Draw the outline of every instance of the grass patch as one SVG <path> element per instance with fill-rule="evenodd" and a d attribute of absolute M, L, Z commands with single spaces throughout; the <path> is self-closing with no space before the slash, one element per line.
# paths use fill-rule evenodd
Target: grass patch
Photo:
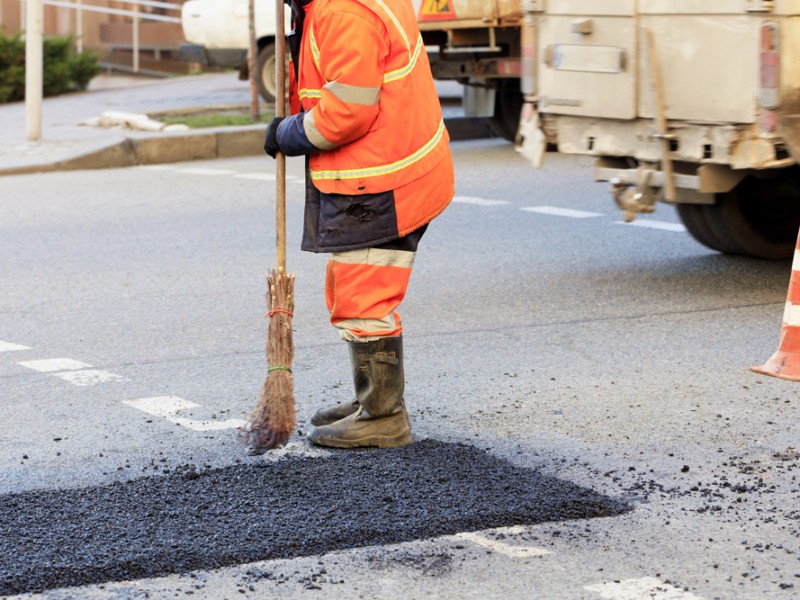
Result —
<path fill-rule="evenodd" d="M 236 113 L 205 113 L 201 114 L 192 114 L 177 116 L 162 117 L 160 120 L 168 125 L 177 124 L 183 124 L 193 129 L 211 127 L 234 126 L 241 126 L 252 125 L 253 122 L 249 114 Z M 273 118 L 273 114 L 262 114 L 258 122 L 261 123 L 267 123 Z"/>

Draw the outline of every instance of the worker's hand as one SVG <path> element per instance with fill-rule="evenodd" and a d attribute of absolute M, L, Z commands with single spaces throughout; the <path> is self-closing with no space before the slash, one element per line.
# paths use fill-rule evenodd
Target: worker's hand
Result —
<path fill-rule="evenodd" d="M 271 120 L 267 126 L 265 137 L 264 150 L 267 154 L 273 158 L 276 158 L 276 155 L 281 149 L 278 144 L 277 137 L 277 132 L 279 124 L 285 118 L 281 117 L 276 117 Z"/>

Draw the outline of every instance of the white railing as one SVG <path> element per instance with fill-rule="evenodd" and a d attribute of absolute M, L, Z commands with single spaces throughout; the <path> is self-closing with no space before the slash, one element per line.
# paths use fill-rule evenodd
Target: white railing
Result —
<path fill-rule="evenodd" d="M 112 8 L 84 3 L 84 0 L 41 0 L 44 5 L 71 9 L 76 11 L 76 28 L 75 35 L 77 52 L 81 52 L 83 48 L 83 12 L 92 12 L 131 17 L 132 21 L 132 46 L 133 62 L 132 69 L 134 73 L 139 73 L 140 61 L 139 24 L 141 20 L 146 20 L 171 23 L 181 23 L 180 16 L 153 14 L 139 11 L 141 6 L 173 10 L 180 14 L 182 4 L 152 0 L 124 0 L 124 4 L 132 5 L 130 10 Z M 20 0 L 21 6 L 21 29 L 25 29 L 27 0 Z"/>

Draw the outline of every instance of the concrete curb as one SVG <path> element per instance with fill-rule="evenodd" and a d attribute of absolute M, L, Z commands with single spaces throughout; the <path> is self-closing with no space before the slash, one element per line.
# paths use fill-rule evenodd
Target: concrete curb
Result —
<path fill-rule="evenodd" d="M 130 131 L 122 133 L 112 141 L 99 142 L 88 146 L 66 158 L 51 161 L 33 160 L 25 164 L 4 167 L 0 167 L 0 176 L 72 170 L 114 168 L 222 158 L 262 155 L 265 124 L 223 127 L 176 132 L 147 133 Z M 455 118 L 444 120 L 452 141 L 494 137 L 486 119 L 468 118 Z"/>
<path fill-rule="evenodd" d="M 219 158 L 255 155 L 263 153 L 264 124 L 239 127 L 213 128 L 177 133 L 145 134 L 130 132 L 110 142 L 101 143 L 76 153 L 70 157 L 49 162 L 39 161 L 8 167 L 0 167 L 0 176 L 68 170 L 113 168 Z"/>

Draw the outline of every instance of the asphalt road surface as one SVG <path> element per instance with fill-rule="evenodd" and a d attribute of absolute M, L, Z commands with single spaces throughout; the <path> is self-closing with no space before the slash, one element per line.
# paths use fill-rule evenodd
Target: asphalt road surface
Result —
<path fill-rule="evenodd" d="M 348 353 L 327 321 L 323 292 L 325 256 L 301 253 L 302 162 L 288 161 L 289 270 L 297 276 L 294 373 L 299 428 L 287 447 L 261 457 L 247 457 L 236 432 L 254 406 L 265 371 L 265 273 L 274 263 L 274 163 L 261 157 L 114 170 L 5 177 L 0 182 L 0 532 L 0 594 L 39 592 L 46 598 L 477 598 L 630 599 L 795 598 L 800 592 L 800 400 L 797 385 L 749 372 L 776 351 L 791 265 L 719 255 L 700 246 L 683 230 L 670 206 L 628 225 L 621 223 L 604 184 L 592 183 L 590 160 L 548 155 L 544 168 L 536 172 L 503 141 L 454 142 L 458 197 L 429 229 L 420 247 L 403 314 L 408 403 L 416 443 L 401 450 L 341 452 L 314 449 L 304 440 L 309 416 L 324 403 L 350 398 Z"/>

